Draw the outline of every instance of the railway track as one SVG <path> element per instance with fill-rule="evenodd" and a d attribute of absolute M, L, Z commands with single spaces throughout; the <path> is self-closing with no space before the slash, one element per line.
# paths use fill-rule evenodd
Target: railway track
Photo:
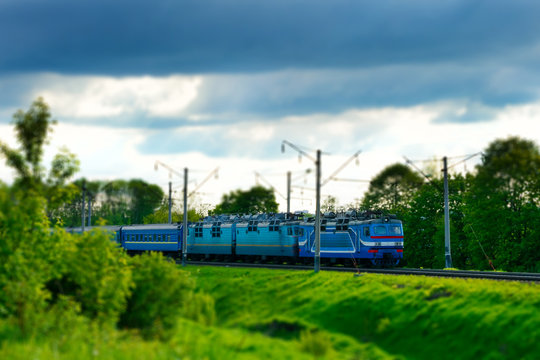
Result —
<path fill-rule="evenodd" d="M 372 273 L 398 275 L 409 275 L 438 277 L 461 278 L 488 279 L 506 281 L 540 282 L 540 273 L 520 273 L 500 272 L 478 271 L 450 270 L 424 269 L 393 268 L 389 269 L 340 267 L 336 266 L 321 266 L 321 271 L 332 271 L 358 273 Z M 313 270 L 313 266 L 305 265 L 291 265 L 251 263 L 208 262 L 202 261 L 188 261 L 189 265 L 209 266 L 232 267 L 258 268 L 273 269 Z"/>

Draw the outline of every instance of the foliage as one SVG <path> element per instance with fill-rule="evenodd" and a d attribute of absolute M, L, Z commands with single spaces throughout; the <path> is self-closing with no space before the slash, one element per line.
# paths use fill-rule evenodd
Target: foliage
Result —
<path fill-rule="evenodd" d="M 408 267 L 443 268 L 445 264 L 444 253 L 444 220 L 443 179 L 437 179 L 419 189 L 411 199 L 408 211 L 404 212 L 402 216 L 406 238 L 404 245 L 404 251 Z M 470 175 L 467 179 L 461 175 L 457 174 L 448 178 L 449 190 L 450 226 L 452 259 L 455 267 L 465 269 L 471 266 L 467 250 L 468 242 L 464 229 L 464 210 L 465 202 L 464 197 L 469 190 Z"/>
<path fill-rule="evenodd" d="M 76 192 L 73 186 L 66 186 L 66 182 L 79 170 L 80 163 L 76 156 L 63 147 L 53 159 L 49 173 L 45 180 L 45 170 L 42 164 L 44 145 L 48 143 L 48 134 L 52 132 L 52 126 L 57 122 L 51 119 L 51 114 L 48 106 L 41 97 L 34 101 L 28 111 L 19 110 L 13 115 L 13 120 L 16 136 L 20 145 L 20 149 L 13 149 L 0 141 L 0 154 L 4 155 L 7 165 L 13 168 L 16 172 L 15 186 L 23 190 L 27 193 L 38 193 L 47 200 L 49 216 L 53 217 L 58 207 L 63 203 L 72 200 Z"/>
<path fill-rule="evenodd" d="M 151 301 L 151 306 L 137 308 L 137 316 L 144 319 L 161 319 L 150 323 L 137 323 L 131 325 L 145 334 L 162 334 L 164 330 L 170 330 L 181 317 L 207 324 L 213 322 L 213 300 L 206 295 L 195 291 L 194 281 L 185 273 L 156 255 L 130 259 L 111 239 L 111 234 L 101 230 L 96 230 L 79 235 L 72 235 L 57 227 L 52 229 L 45 213 L 45 200 L 37 196 L 23 195 L 18 188 L 10 189 L 0 184 L 0 289 L 0 342 L 7 338 L 16 341 L 26 339 L 58 337 L 71 332 L 76 333 L 79 327 L 91 329 L 96 327 L 113 331 L 121 316 L 125 318 L 128 304 L 133 304 L 133 299 Z M 164 316 L 164 311 L 168 311 L 168 317 Z"/>
<path fill-rule="evenodd" d="M 71 296 L 76 302 L 80 304 L 82 313 L 89 318 L 104 322 L 116 323 L 126 304 L 126 299 L 130 293 L 132 282 L 132 275 L 128 267 L 128 257 L 111 239 L 111 234 L 97 228 L 91 232 L 87 232 L 80 236 L 75 236 L 64 255 L 63 273 L 60 279 L 55 279 L 47 285 L 55 297 L 59 294 Z"/>
<path fill-rule="evenodd" d="M 164 260 L 160 253 L 151 253 L 131 258 L 130 262 L 133 269 L 133 275 L 134 287 L 128 299 L 127 306 L 121 317 L 119 325 L 123 327 L 140 329 L 143 335 L 150 337 L 156 336 L 162 338 L 169 337 L 177 322 L 179 317 L 189 318 L 207 323 L 213 322 L 213 303 L 211 299 L 194 293 L 195 283 L 188 273 L 179 270 L 175 264 Z"/>
<path fill-rule="evenodd" d="M 155 211 L 155 212 L 144 217 L 143 222 L 145 224 L 159 224 L 168 223 L 168 204 L 164 202 L 160 208 Z M 188 212 L 188 222 L 197 222 L 204 216 L 194 209 L 190 209 Z M 183 222 L 183 213 L 173 210 L 171 216 L 172 223 Z"/>
<path fill-rule="evenodd" d="M 415 191 L 421 187 L 424 182 L 423 178 L 405 165 L 397 163 L 388 166 L 371 180 L 368 191 L 365 194 L 362 203 L 362 208 L 369 210 L 382 210 L 394 213 L 400 213 L 404 211 Z"/>
<path fill-rule="evenodd" d="M 331 212 L 335 212 L 337 209 L 337 198 L 333 196 L 329 196 L 325 198 L 321 205 L 321 211 L 322 213 Z"/>
<path fill-rule="evenodd" d="M 488 268 L 487 256 L 492 259 L 496 269 L 523 271 L 540 271 L 540 254 L 536 250 L 540 233 L 540 177 L 540 152 L 534 142 L 514 137 L 493 141 L 485 151 L 481 163 L 477 168 L 477 175 L 473 181 L 471 191 L 468 195 L 466 211 L 467 233 L 470 239 L 468 250 L 474 263 L 482 264 L 479 268 L 484 269 Z M 480 246 L 484 247 L 485 255 Z"/>
<path fill-rule="evenodd" d="M 92 225 L 95 225 L 100 218 L 110 224 L 139 224 L 144 223 L 144 218 L 152 214 L 163 204 L 164 194 L 162 190 L 159 186 L 153 184 L 149 184 L 139 179 L 134 179 L 127 181 L 123 180 L 103 181 L 87 181 L 84 179 L 79 179 L 72 184 L 76 189 L 77 195 L 72 203 L 65 204 L 61 211 L 61 217 L 65 226 L 80 226 L 82 214 L 81 212 L 82 202 L 82 190 L 85 186 L 87 190 L 86 197 L 86 208 L 88 208 L 88 202 L 90 202 L 92 207 Z M 89 210 L 85 210 L 87 215 Z"/>
<path fill-rule="evenodd" d="M 240 190 L 232 191 L 231 193 L 223 195 L 221 203 L 217 205 L 211 213 L 215 215 L 220 214 L 235 214 L 266 213 L 277 213 L 278 207 L 273 190 L 257 185 L 246 191 Z"/>

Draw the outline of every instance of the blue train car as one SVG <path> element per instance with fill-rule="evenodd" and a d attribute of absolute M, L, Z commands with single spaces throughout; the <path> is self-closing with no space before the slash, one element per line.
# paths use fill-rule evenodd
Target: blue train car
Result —
<path fill-rule="evenodd" d="M 221 216 L 222 217 L 209 217 L 199 222 L 190 225 L 188 234 L 187 249 L 187 254 L 204 254 L 205 256 L 214 255 L 232 255 L 235 236 L 235 228 L 236 224 L 233 218 Z"/>
<path fill-rule="evenodd" d="M 246 255 L 266 257 L 293 257 L 297 256 L 298 250 L 297 244 L 298 232 L 295 228 L 296 223 L 286 220 L 285 214 L 280 214 L 276 215 L 261 214 L 243 219 L 236 224 L 236 255 Z"/>
<path fill-rule="evenodd" d="M 182 249 L 182 233 L 183 229 L 181 224 L 153 224 L 151 225 L 134 225 L 122 226 L 119 230 L 119 234 L 121 241 L 121 246 L 129 252 L 133 252 L 156 251 L 178 255 Z"/>

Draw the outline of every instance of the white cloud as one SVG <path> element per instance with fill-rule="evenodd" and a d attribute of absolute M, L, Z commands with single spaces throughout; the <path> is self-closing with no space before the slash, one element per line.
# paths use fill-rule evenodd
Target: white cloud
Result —
<path fill-rule="evenodd" d="M 124 115 L 130 115 L 140 112 L 152 117 L 172 117 L 181 115 L 188 105 L 196 99 L 202 81 L 201 77 L 193 76 L 185 76 L 153 77 L 147 76 L 122 78 L 77 76 L 43 75 L 40 81 L 40 85 L 33 90 L 33 97 L 43 96 L 54 111 L 57 116 L 81 118 L 113 117 Z"/>

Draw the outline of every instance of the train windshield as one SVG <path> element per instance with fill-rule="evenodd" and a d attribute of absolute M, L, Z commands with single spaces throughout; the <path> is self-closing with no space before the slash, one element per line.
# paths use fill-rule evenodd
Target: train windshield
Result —
<path fill-rule="evenodd" d="M 373 230 L 374 235 L 385 235 L 387 234 L 387 230 L 385 226 L 375 226 L 374 225 Z"/>
<path fill-rule="evenodd" d="M 401 227 L 397 225 L 393 225 L 389 226 L 389 231 L 391 235 L 400 235 L 402 234 Z"/>

